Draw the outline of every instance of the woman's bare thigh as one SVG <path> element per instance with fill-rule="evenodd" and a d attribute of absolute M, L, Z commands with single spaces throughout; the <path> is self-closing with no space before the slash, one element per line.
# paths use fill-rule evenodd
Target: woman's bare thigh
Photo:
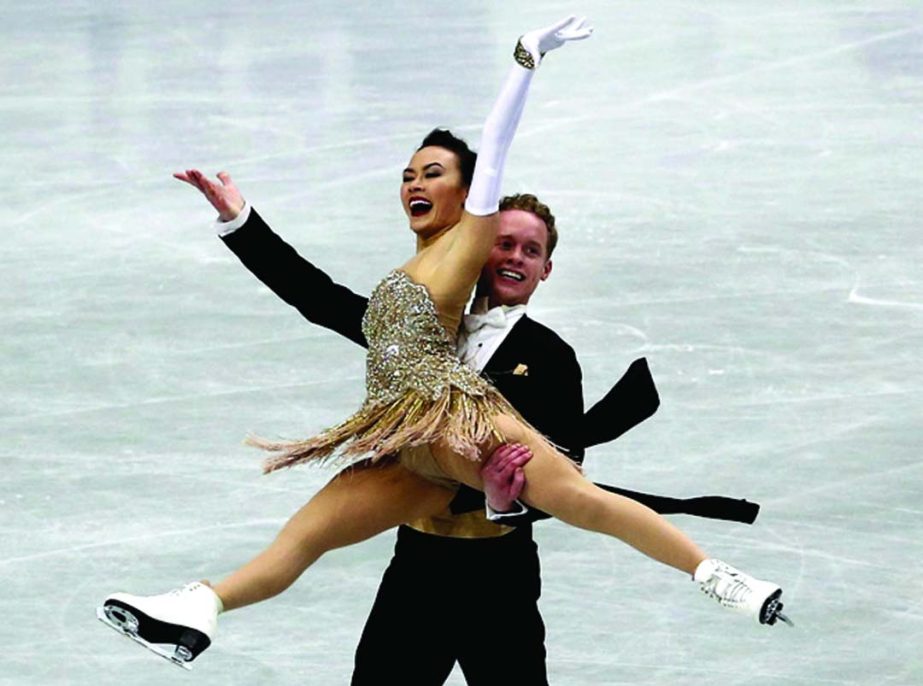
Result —
<path fill-rule="evenodd" d="M 558 451 L 541 435 L 516 418 L 509 415 L 500 414 L 494 417 L 494 422 L 499 432 L 504 438 L 503 443 L 520 443 L 529 447 L 533 454 L 533 459 L 525 466 L 527 477 L 531 471 L 538 478 L 553 474 L 559 476 L 564 472 L 569 476 L 579 476 L 579 470 L 571 460 Z M 500 442 L 494 442 L 483 447 L 480 461 L 469 460 L 457 454 L 444 442 L 437 442 L 431 446 L 432 455 L 439 468 L 451 478 L 479 490 L 483 490 L 483 481 L 479 473 L 484 459 L 499 446 Z"/>
<path fill-rule="evenodd" d="M 293 518 L 295 522 L 308 522 L 319 529 L 318 534 L 326 540 L 330 548 L 352 544 L 409 521 L 438 514 L 446 509 L 454 496 L 454 492 L 406 469 L 395 461 L 384 464 L 362 463 L 344 470 L 337 475 L 298 512 L 307 516 Z"/>

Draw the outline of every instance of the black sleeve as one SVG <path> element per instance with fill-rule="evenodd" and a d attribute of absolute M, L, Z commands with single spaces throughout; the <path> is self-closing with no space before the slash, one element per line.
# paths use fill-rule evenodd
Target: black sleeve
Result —
<path fill-rule="evenodd" d="M 369 347 L 361 329 L 362 318 L 367 307 L 367 299 L 336 283 L 325 273 L 303 258 L 289 245 L 273 232 L 253 208 L 245 225 L 221 239 L 253 274 L 285 302 L 294 307 L 309 321 L 334 331 L 364 347 Z"/>
<path fill-rule="evenodd" d="M 759 513 L 760 505 L 747 500 L 721 496 L 701 496 L 689 498 L 678 498 L 635 491 L 605 484 L 597 483 L 596 485 L 603 489 L 637 501 L 660 514 L 686 514 L 700 517 L 753 524 Z"/>
<path fill-rule="evenodd" d="M 655 413 L 660 403 L 659 397 L 645 357 L 634 361 L 622 377 L 604 397 L 590 408 L 585 415 L 582 434 L 584 446 L 588 447 L 612 441 Z"/>

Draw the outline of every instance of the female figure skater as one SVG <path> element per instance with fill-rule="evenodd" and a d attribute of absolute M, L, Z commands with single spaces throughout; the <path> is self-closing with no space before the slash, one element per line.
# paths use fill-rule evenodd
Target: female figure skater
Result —
<path fill-rule="evenodd" d="M 503 443 L 520 443 L 534 455 L 524 466 L 526 485 L 521 497 L 526 503 L 575 526 L 615 536 L 656 560 L 689 574 L 710 597 L 772 625 L 781 617 L 780 586 L 753 578 L 705 554 L 679 530 L 644 505 L 598 488 L 523 419 L 490 384 L 456 358 L 455 338 L 464 309 L 496 237 L 502 167 L 535 69 L 547 52 L 592 33 L 583 20 L 570 18 L 523 36 L 513 52 L 516 61 L 486 122 L 472 179 L 455 137 L 436 131 L 423 142 L 402 174 L 401 199 L 416 237 L 416 254 L 375 287 L 362 328 L 369 345 L 366 382 L 368 397 L 361 409 L 346 421 L 310 439 L 291 443 L 255 442 L 277 454 L 266 463 L 266 472 L 306 462 L 321 462 L 336 455 L 369 459 L 341 472 L 292 517 L 269 548 L 214 587 L 200 582 L 160 596 L 111 595 L 97 612 L 100 619 L 163 656 L 185 667 L 211 643 L 219 613 L 278 595 L 326 551 L 356 543 L 402 523 L 443 511 L 460 482 L 480 489 L 479 460 Z M 220 175 L 221 187 L 193 169 L 176 177 L 200 189 L 226 220 L 235 217 L 245 203 L 226 175 Z"/>

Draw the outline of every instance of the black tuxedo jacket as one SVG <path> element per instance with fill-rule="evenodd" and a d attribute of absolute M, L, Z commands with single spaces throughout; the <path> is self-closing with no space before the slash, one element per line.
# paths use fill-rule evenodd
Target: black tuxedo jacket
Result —
<path fill-rule="evenodd" d="M 619 385 L 584 415 L 581 370 L 573 349 L 548 327 L 524 315 L 514 326 L 488 362 L 483 373 L 525 418 L 576 461 L 582 461 L 586 446 L 611 440 L 654 412 L 660 402 L 644 360 L 636 362 Z M 249 270 L 276 294 L 310 321 L 335 331 L 363 347 L 368 347 L 360 326 L 367 306 L 366 298 L 337 283 L 303 257 L 271 230 L 253 208 L 242 228 L 222 238 L 226 244 Z M 472 489 L 463 489 L 452 508 L 455 513 L 483 507 L 483 495 Z"/>

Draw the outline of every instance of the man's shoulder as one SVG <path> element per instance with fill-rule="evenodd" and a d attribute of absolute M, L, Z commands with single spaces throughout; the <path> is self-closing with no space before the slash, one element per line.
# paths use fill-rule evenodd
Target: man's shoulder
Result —
<path fill-rule="evenodd" d="M 559 354 L 567 353 L 572 356 L 576 357 L 573 347 L 556 331 L 526 314 L 520 320 L 517 325 L 519 335 L 528 336 L 531 347 L 540 345 L 549 350 L 553 350 Z"/>

